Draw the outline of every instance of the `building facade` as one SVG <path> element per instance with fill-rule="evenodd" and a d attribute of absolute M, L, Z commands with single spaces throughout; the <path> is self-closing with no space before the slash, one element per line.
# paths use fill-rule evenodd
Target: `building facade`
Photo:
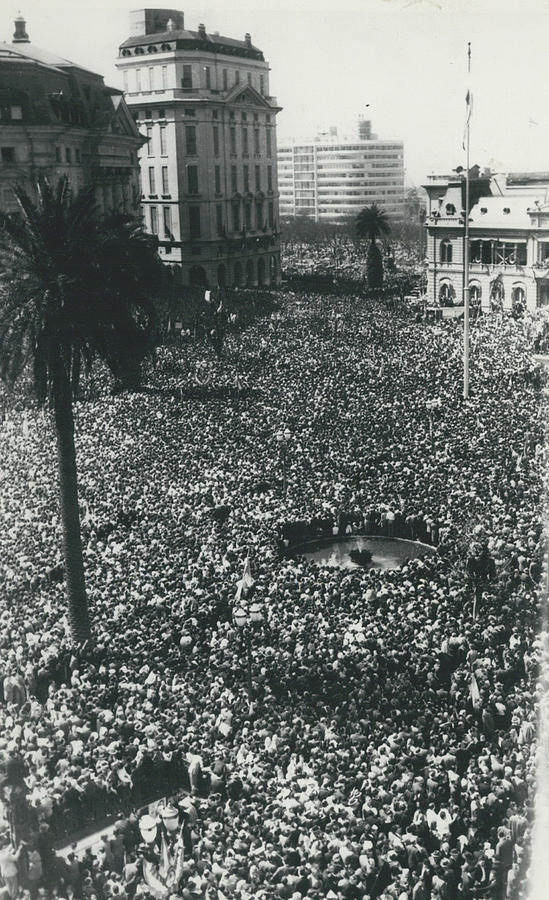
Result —
<path fill-rule="evenodd" d="M 106 86 L 102 77 L 31 44 L 24 19 L 16 19 L 13 43 L 0 43 L 0 209 L 8 213 L 19 209 L 11 187 L 17 183 L 25 185 L 31 193 L 38 176 L 47 176 L 54 182 L 63 175 L 68 176 L 75 192 L 90 184 L 95 185 L 97 203 L 103 212 L 116 211 L 137 212 L 139 199 L 139 181 L 138 152 L 142 139 L 124 101 L 122 92 Z"/>
<path fill-rule="evenodd" d="M 402 219 L 404 214 L 404 154 L 402 142 L 378 140 L 372 135 L 370 121 L 359 119 L 359 138 L 354 141 L 340 141 L 333 132 L 308 143 L 282 144 L 278 151 L 278 170 L 280 197 L 280 212 L 283 217 L 306 216 L 317 221 L 335 221 L 355 217 L 362 208 L 377 203 L 392 219 Z"/>
<path fill-rule="evenodd" d="M 142 213 L 147 230 L 158 236 L 161 255 L 165 262 L 179 267 L 183 285 L 258 286 L 278 283 L 280 276 L 280 257 L 276 143 L 276 115 L 280 108 L 269 92 L 269 67 L 260 49 L 254 46 L 248 33 L 242 41 L 207 33 L 202 23 L 195 32 L 184 29 L 184 14 L 178 10 L 142 10 L 130 13 L 130 37 L 120 45 L 117 66 L 123 74 L 125 98 L 146 141 L 140 153 Z"/>
<path fill-rule="evenodd" d="M 469 294 L 471 303 L 485 309 L 496 308 L 510 311 L 517 305 L 530 310 L 549 305 L 549 173 L 517 173 L 504 177 L 491 175 L 488 171 L 481 174 L 477 166 L 470 170 L 469 265 Z M 431 176 L 424 187 L 429 197 L 426 222 L 428 268 L 427 301 L 447 305 L 462 305 L 465 285 L 464 242 L 465 172 L 460 169 L 447 176 Z"/>

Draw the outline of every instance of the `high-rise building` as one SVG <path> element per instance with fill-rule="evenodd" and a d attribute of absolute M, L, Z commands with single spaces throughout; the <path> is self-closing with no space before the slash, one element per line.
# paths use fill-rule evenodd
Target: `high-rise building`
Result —
<path fill-rule="evenodd" d="M 248 33 L 242 41 L 207 32 L 202 23 L 195 32 L 184 29 L 184 12 L 166 9 L 147 9 L 130 12 L 130 37 L 120 45 L 117 66 L 123 74 L 125 98 L 146 141 L 140 153 L 143 218 L 148 230 L 157 235 L 163 260 L 180 268 L 183 285 L 264 285 L 278 282 L 280 274 L 279 223 L 276 142 L 276 115 L 280 108 L 269 92 L 269 67 L 261 50 L 254 46 Z"/>
<path fill-rule="evenodd" d="M 284 143 L 278 149 L 278 169 L 281 216 L 306 216 L 318 221 L 340 220 L 356 216 L 362 207 L 378 203 L 392 219 L 401 219 L 404 213 L 404 173 L 403 142 L 380 140 L 372 136 L 370 122 L 361 118 L 358 123 L 359 138 L 355 140 L 342 140 L 331 130 L 330 135 L 320 135 L 313 141 L 305 143 Z"/>
<path fill-rule="evenodd" d="M 96 200 L 103 211 L 134 211 L 139 202 L 139 174 L 137 152 L 143 141 L 127 108 L 121 91 L 105 86 L 103 77 L 31 44 L 24 19 L 18 16 L 12 43 L 0 43 L 0 208 L 7 213 L 19 209 L 11 188 L 17 183 L 24 184 L 31 193 L 37 176 L 44 175 L 54 182 L 61 176 L 67 175 L 75 192 L 91 183 L 95 186 Z"/>

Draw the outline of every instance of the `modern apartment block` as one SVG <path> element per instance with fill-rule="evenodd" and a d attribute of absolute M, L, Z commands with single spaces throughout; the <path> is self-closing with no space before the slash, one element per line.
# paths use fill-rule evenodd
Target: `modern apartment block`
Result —
<path fill-rule="evenodd" d="M 123 74 L 125 98 L 146 141 L 140 153 L 142 212 L 147 230 L 157 235 L 163 260 L 179 268 L 183 285 L 255 286 L 278 283 L 280 276 L 279 221 L 276 143 L 276 115 L 280 109 L 269 91 L 269 67 L 261 50 L 254 46 L 248 33 L 242 41 L 207 32 L 202 23 L 196 31 L 185 30 L 182 11 L 163 9 L 143 9 L 130 13 L 130 37 L 120 45 L 117 66 Z"/>
<path fill-rule="evenodd" d="M 22 183 L 31 194 L 38 176 L 45 175 L 54 183 L 63 175 L 68 176 L 74 192 L 93 183 L 97 204 L 102 211 L 136 211 L 139 200 L 139 174 L 137 154 L 143 141 L 123 99 L 122 92 L 106 86 L 103 77 L 31 43 L 24 20 L 20 15 L 15 21 L 15 31 L 12 43 L 0 43 L 0 208 L 5 212 L 18 211 L 12 187 Z"/>
<path fill-rule="evenodd" d="M 278 148 L 278 170 L 281 217 L 307 216 L 316 220 L 341 220 L 356 216 L 362 207 L 377 203 L 392 219 L 401 219 L 404 213 L 404 163 L 403 142 L 380 140 L 371 135 L 370 122 L 358 119 L 359 138 L 353 141 L 339 140 L 333 128 L 328 135 L 319 135 L 313 142 L 284 144 Z"/>

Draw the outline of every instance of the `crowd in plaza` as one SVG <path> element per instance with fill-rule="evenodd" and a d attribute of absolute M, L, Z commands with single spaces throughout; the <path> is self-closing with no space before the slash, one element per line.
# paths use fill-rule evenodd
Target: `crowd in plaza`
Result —
<path fill-rule="evenodd" d="M 518 897 L 526 883 L 534 795 L 544 452 L 541 378 L 530 356 L 532 323 L 496 315 L 483 317 L 474 325 L 471 356 L 472 398 L 462 401 L 459 324 L 429 325 L 360 298 L 284 295 L 281 316 L 263 320 L 227 342 L 223 360 L 190 338 L 160 351 L 146 390 L 112 396 L 96 376 L 95 395 L 75 405 L 85 564 L 95 641 L 79 648 L 70 647 L 60 552 L 60 526 L 56 502 L 55 441 L 48 415 L 19 403 L 6 410 L 2 424 L 0 568 L 0 760 L 5 826 L 0 835 L 0 898 L 144 898 L 137 809 L 164 795 L 179 809 L 185 848 L 181 882 L 173 898 L 445 900 Z M 289 523 L 318 522 L 334 536 L 360 531 L 395 534 L 395 520 L 401 533 L 433 543 L 437 552 L 393 570 L 337 569 L 287 555 Z M 233 620 L 235 595 L 248 557 L 253 582 L 246 599 L 260 605 L 264 619 L 250 633 L 253 692 L 248 692 L 246 639 Z M 70 844 L 84 826 L 117 818 L 115 830 L 85 853 L 56 854 L 54 844 Z M 181 399 L 180 390 L 207 367 L 212 388 L 236 388 L 228 399 Z M 286 428 L 284 447 L 275 437 Z"/>

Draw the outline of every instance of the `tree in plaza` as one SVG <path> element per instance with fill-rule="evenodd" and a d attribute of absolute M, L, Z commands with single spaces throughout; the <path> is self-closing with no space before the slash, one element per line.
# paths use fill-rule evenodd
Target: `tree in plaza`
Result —
<path fill-rule="evenodd" d="M 139 364 L 154 344 L 156 331 L 154 306 L 149 299 L 162 265 L 154 244 L 130 216 L 114 216 L 101 221 L 90 188 L 73 198 L 67 178 L 62 178 L 54 189 L 46 179 L 37 182 L 35 199 L 20 186 L 14 189 L 21 213 L 0 217 L 0 378 L 11 384 L 30 371 L 38 403 L 48 402 L 52 410 L 57 442 L 58 472 L 67 599 L 72 640 L 80 644 L 92 634 L 85 585 L 78 500 L 77 469 L 74 436 L 73 399 L 81 363 L 89 367 L 97 357 L 103 360 L 121 383 L 133 384 L 138 374 Z"/>
<path fill-rule="evenodd" d="M 383 284 L 383 263 L 381 251 L 376 242 L 377 238 L 388 235 L 391 231 L 386 212 L 376 204 L 372 205 L 361 210 L 356 219 L 356 231 L 359 238 L 369 240 L 367 260 L 367 276 L 368 286 L 372 289 L 380 289 Z"/>

